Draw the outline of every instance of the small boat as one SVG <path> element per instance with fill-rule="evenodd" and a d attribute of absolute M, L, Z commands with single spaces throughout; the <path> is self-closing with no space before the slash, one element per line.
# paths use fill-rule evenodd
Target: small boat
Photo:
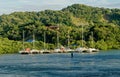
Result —
<path fill-rule="evenodd" d="M 98 50 L 100 49 L 90 48 L 88 50 L 89 53 L 96 52 L 100 51 Z"/>
<path fill-rule="evenodd" d="M 28 51 L 22 50 L 18 52 L 21 54 L 29 54 L 31 52 Z"/>
<path fill-rule="evenodd" d="M 44 49 L 42 53 L 45 54 L 51 53 L 50 50 Z"/>
<path fill-rule="evenodd" d="M 33 49 L 29 51 L 31 52 L 29 53 L 34 54 L 39 54 L 41 52 L 39 50 Z"/>
<path fill-rule="evenodd" d="M 89 52 L 87 48 L 83 47 L 79 47 L 81 48 L 78 48 L 74 51 L 78 52 L 83 53 L 88 53 Z"/>
<path fill-rule="evenodd" d="M 74 52 L 75 50 L 69 48 L 65 48 L 65 52 Z"/>
<path fill-rule="evenodd" d="M 56 50 L 55 48 L 53 52 L 56 53 L 62 53 L 63 52 L 60 48 L 56 48 Z"/>
<path fill-rule="evenodd" d="M 74 51 L 75 50 L 69 49 L 71 48 L 66 48 L 62 46 L 59 48 L 54 49 L 54 52 L 57 53 L 66 53 Z"/>
<path fill-rule="evenodd" d="M 27 48 L 24 50 L 19 51 L 20 54 L 30 54 L 31 52 L 30 53 L 30 48 Z"/>
<path fill-rule="evenodd" d="M 84 48 L 80 47 L 82 48 L 78 48 L 74 51 L 78 52 L 83 53 L 91 53 L 98 52 L 100 50 L 93 48 Z"/>

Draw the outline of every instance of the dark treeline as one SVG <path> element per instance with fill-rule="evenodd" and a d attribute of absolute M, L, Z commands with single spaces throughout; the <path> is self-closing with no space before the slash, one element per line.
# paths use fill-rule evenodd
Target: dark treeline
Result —
<path fill-rule="evenodd" d="M 52 49 L 56 47 L 57 36 L 57 32 L 58 32 L 60 45 L 67 46 L 68 42 L 68 37 L 70 41 L 70 47 L 76 47 L 81 46 L 82 36 L 82 27 L 83 29 L 83 38 L 84 42 L 83 43 L 85 47 L 93 47 L 105 50 L 110 49 L 120 49 L 120 9 L 115 9 L 101 8 L 88 6 L 80 4 L 75 4 L 71 6 L 69 6 L 59 11 L 48 10 L 37 12 L 15 12 L 8 15 L 3 14 L 3 15 L 0 16 L 0 41 L 1 39 L 0 52 L 3 53 L 13 53 L 18 52 L 21 48 L 22 50 L 22 38 L 23 40 L 22 33 L 24 29 L 25 33 L 25 41 L 32 39 L 33 33 L 35 34 L 36 46 L 37 49 L 41 49 L 43 48 L 44 36 L 44 31 L 46 34 L 46 42 L 47 48 Z M 32 43 L 26 42 L 25 43 L 25 47 L 29 47 L 32 48 Z M 58 29 L 51 29 L 50 26 L 56 26 L 60 28 Z"/>

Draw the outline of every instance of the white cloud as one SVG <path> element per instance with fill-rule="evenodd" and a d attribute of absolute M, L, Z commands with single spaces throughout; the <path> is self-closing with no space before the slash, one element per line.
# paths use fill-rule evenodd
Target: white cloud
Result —
<path fill-rule="evenodd" d="M 24 2 L 24 0 L 19 0 L 19 1 L 24 3 L 23 6 L 21 6 L 21 8 L 19 10 L 28 10 L 28 11 L 32 11 L 33 10 L 33 11 L 36 11 L 37 10 L 37 11 L 40 11 L 40 10 L 51 9 L 51 10 L 59 10 L 65 7 L 67 7 L 68 5 L 71 5 L 72 3 L 71 0 L 43 0 L 44 1 L 36 0 L 34 2 L 32 2 L 28 0 L 25 0 L 25 2 Z M 28 3 L 27 1 L 29 1 Z M 26 3 L 25 3 L 26 2 Z"/>
<path fill-rule="evenodd" d="M 111 8 L 120 8 L 120 3 L 108 3 L 110 4 L 104 5 L 104 7 Z"/>
<path fill-rule="evenodd" d="M 69 5 L 76 4 L 74 3 L 80 4 L 84 4 L 92 6 L 103 7 L 108 7 L 112 8 L 113 7 L 120 8 L 120 0 L 0 0 L 0 14 L 5 13 L 9 13 L 15 11 L 38 11 L 48 9 L 54 10 L 58 10 L 66 7 Z"/>
<path fill-rule="evenodd" d="M 18 2 L 25 3 L 32 2 L 32 0 L 18 0 Z"/>
<path fill-rule="evenodd" d="M 89 5 L 95 6 L 99 6 L 104 5 L 109 3 L 108 0 L 72 0 L 73 3 L 77 3 Z"/>

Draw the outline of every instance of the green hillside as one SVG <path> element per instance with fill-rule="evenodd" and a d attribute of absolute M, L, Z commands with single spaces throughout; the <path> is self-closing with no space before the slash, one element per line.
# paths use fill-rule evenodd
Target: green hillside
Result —
<path fill-rule="evenodd" d="M 0 33 L 1 39 L 0 52 L 3 53 L 13 53 L 18 52 L 21 48 L 22 50 L 22 35 L 23 29 L 25 32 L 25 39 L 26 41 L 32 39 L 33 32 L 35 34 L 35 38 L 37 42 L 35 43 L 37 49 L 41 49 L 43 48 L 43 44 L 44 38 L 43 40 L 44 34 L 45 31 L 46 33 L 46 44 L 49 49 L 52 49 L 56 47 L 57 39 L 57 32 L 58 30 L 60 45 L 67 46 L 68 42 L 68 36 L 69 34 L 70 43 L 70 47 L 77 47 L 81 46 L 82 36 L 82 28 L 83 26 L 83 31 L 84 39 L 83 37 L 84 42 L 84 46 L 89 47 L 93 47 L 98 48 L 103 50 L 112 49 L 120 49 L 120 9 L 116 9 L 102 8 L 88 6 L 80 4 L 73 4 L 75 5 L 68 6 L 68 7 L 58 11 L 48 10 L 37 12 L 15 12 L 8 15 L 4 15 L 6 14 L 0 16 Z M 32 43 L 26 42 L 26 46 L 24 47 L 28 47 L 32 48 Z M 50 26 L 59 26 L 59 30 L 55 29 L 51 29 Z M 92 42 L 92 38 L 93 40 L 93 44 L 91 44 Z M 93 32 L 93 36 L 92 34 Z"/>

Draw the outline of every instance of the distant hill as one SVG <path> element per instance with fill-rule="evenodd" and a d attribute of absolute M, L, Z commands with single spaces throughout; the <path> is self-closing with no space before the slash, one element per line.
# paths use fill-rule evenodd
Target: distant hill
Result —
<path fill-rule="evenodd" d="M 46 32 L 46 38 L 47 38 L 46 42 L 55 45 L 56 43 L 57 38 L 56 37 L 57 30 L 50 29 L 49 26 L 59 26 L 59 34 L 60 44 L 63 45 L 67 45 L 68 32 L 69 30 L 69 35 L 70 43 L 71 47 L 73 45 L 81 46 L 81 42 L 82 38 L 81 34 L 82 32 L 82 28 L 83 26 L 84 34 L 84 46 L 91 47 L 95 47 L 101 49 L 120 49 L 120 9 L 113 9 L 105 8 L 93 7 L 81 4 L 75 4 L 70 6 L 69 6 L 58 11 L 48 10 L 37 12 L 15 12 L 8 15 L 4 15 L 6 14 L 0 16 L 0 32 L 1 37 L 6 38 L 7 38 L 10 40 L 18 41 L 22 41 L 22 32 L 24 29 L 25 33 L 25 40 L 28 40 L 32 38 L 32 34 L 35 33 L 35 37 L 37 41 L 44 41 L 43 36 L 44 33 L 42 32 Z M 93 38 L 93 41 L 94 45 L 91 45 L 92 40 Z M 92 33 L 93 31 L 93 36 L 91 35 Z"/>

